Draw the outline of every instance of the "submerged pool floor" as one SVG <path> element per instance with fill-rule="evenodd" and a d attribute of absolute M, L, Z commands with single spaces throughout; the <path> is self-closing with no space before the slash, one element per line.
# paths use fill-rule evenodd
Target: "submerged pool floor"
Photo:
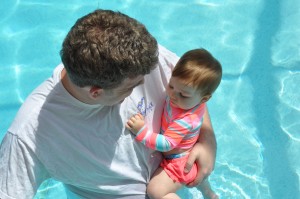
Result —
<path fill-rule="evenodd" d="M 111 9 L 123 12 L 143 22 L 160 43 L 180 56 L 186 51 L 195 48 L 207 48 L 222 62 L 224 75 L 220 87 L 208 104 L 218 144 L 215 169 L 210 178 L 211 184 L 221 198 L 260 198 L 265 199 L 300 198 L 299 188 L 300 162 L 299 156 L 300 146 L 300 91 L 299 87 L 300 79 L 300 4 L 298 0 L 276 1 L 224 1 L 189 0 L 184 2 L 177 0 L 171 2 L 155 0 L 150 2 L 143 0 L 119 1 L 85 1 L 67 2 L 55 1 L 47 2 L 42 0 L 30 1 L 23 0 L 2 1 L 0 8 L 0 82 L 1 86 L 0 99 L 0 140 L 2 139 L 20 106 L 32 90 L 49 76 L 54 68 L 60 61 L 59 53 L 63 38 L 76 19 L 97 8 Z M 62 184 L 50 179 L 41 187 L 36 198 L 65 198 Z M 201 197 L 198 191 L 191 189 L 178 192 L 184 198 L 196 198 Z"/>

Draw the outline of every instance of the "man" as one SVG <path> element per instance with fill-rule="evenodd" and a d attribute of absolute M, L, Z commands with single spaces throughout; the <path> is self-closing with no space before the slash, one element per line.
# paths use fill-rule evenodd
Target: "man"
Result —
<path fill-rule="evenodd" d="M 152 129 L 157 131 L 160 127 L 160 118 L 165 96 L 165 89 L 173 67 L 178 59 L 177 56 L 160 46 L 142 24 L 123 14 L 107 10 L 97 10 L 78 20 L 65 38 L 61 52 L 62 62 L 54 71 L 52 77 L 36 88 L 23 104 L 2 142 L 0 152 L 0 198 L 32 198 L 43 181 L 51 177 L 64 183 L 69 198 L 145 198 L 146 185 L 161 161 L 161 154 L 151 150 L 136 142 L 124 125 L 129 117 L 138 112 L 142 113 Z M 206 111 L 198 145 L 194 147 L 189 159 L 188 171 L 195 160 L 201 169 L 196 180 L 190 186 L 196 185 L 213 170 L 215 158 L 215 139 L 208 114 Z"/>

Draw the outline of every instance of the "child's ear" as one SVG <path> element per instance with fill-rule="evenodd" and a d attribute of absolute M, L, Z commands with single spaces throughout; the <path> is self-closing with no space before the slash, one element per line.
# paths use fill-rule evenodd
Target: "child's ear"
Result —
<path fill-rule="evenodd" d="M 102 88 L 95 86 L 93 86 L 91 87 L 89 92 L 91 97 L 93 98 L 97 98 L 98 97 L 102 94 L 103 90 L 104 89 L 100 89 Z"/>
<path fill-rule="evenodd" d="M 201 103 L 205 103 L 206 102 L 210 99 L 212 95 L 211 94 L 207 94 L 209 95 L 205 95 L 203 98 L 202 96 Z"/>

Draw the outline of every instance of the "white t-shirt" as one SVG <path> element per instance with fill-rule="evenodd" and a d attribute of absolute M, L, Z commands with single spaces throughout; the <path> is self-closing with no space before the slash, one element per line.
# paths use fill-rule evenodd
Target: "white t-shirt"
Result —
<path fill-rule="evenodd" d="M 141 111 L 146 117 L 146 121 L 151 129 L 158 132 L 160 127 L 160 119 L 165 97 L 165 90 L 173 67 L 179 59 L 175 54 L 160 46 L 159 51 L 159 63 L 157 68 L 145 77 L 145 83 L 135 88 L 130 96 L 126 98 L 122 104 L 111 106 L 91 105 L 85 104 L 77 100 L 68 93 L 62 85 L 60 75 L 64 65 L 59 65 L 54 71 L 53 76 L 46 81 L 33 91 L 22 106 L 2 142 L 0 153 L 0 199 L 13 198 L 24 199 L 32 198 L 40 184 L 45 180 L 51 177 L 64 183 L 68 191 L 80 198 L 145 198 L 146 184 L 160 163 L 161 157 L 160 153 L 154 151 L 135 141 L 133 135 L 125 128 L 125 124 L 130 116 Z"/>

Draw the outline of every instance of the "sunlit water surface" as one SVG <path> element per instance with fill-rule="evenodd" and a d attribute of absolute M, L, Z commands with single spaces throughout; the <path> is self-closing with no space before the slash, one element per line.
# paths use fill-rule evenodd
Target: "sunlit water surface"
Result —
<path fill-rule="evenodd" d="M 1 87 L 0 98 L 0 140 L 1 140 L 20 106 L 31 91 L 51 74 L 53 69 L 60 61 L 59 52 L 63 38 L 76 19 L 98 8 L 117 10 L 125 13 L 143 22 L 160 43 L 179 55 L 190 49 L 202 47 L 212 52 L 222 62 L 224 73 L 221 85 L 208 104 L 218 143 L 216 166 L 210 178 L 213 189 L 223 198 L 299 199 L 300 151 L 300 0 L 270 1 L 257 0 L 251 1 L 191 0 L 187 1 L 135 0 L 90 1 L 78 0 L 74 1 L 42 0 L 8 0 L 0 2 L 0 83 Z M 62 184 L 50 179 L 41 186 L 35 198 L 49 198 L 62 199 L 66 198 Z M 195 189 L 183 189 L 178 192 L 182 198 L 201 198 L 201 194 Z"/>

